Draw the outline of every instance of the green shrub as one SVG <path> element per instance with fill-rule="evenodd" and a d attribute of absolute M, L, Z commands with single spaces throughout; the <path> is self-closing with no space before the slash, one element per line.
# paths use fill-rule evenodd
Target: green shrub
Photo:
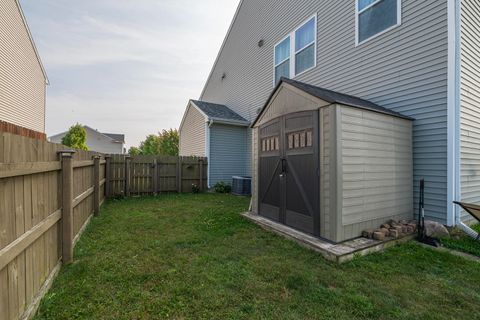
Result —
<path fill-rule="evenodd" d="M 192 193 L 196 194 L 200 192 L 200 188 L 195 184 L 192 184 Z"/>
<path fill-rule="evenodd" d="M 232 189 L 231 185 L 228 184 L 224 182 L 219 182 L 214 185 L 214 189 L 216 193 L 230 193 Z"/>

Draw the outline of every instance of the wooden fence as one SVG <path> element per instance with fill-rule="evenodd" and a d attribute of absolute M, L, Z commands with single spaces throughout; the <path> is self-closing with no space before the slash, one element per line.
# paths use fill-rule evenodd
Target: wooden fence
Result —
<path fill-rule="evenodd" d="M 93 214 L 98 212 L 100 204 L 104 201 L 105 169 L 106 162 L 95 153 L 82 151 L 62 153 L 64 146 L 8 133 L 0 132 L 0 320 L 26 319 L 32 316 L 39 301 L 48 288 L 59 269 L 61 260 L 65 263 L 71 262 L 73 247 Z"/>
<path fill-rule="evenodd" d="M 131 158 L 124 155 L 105 156 L 93 152 L 79 151 L 71 152 L 64 146 L 0 131 L 0 320 L 28 319 L 33 316 L 41 299 L 48 290 L 62 263 L 70 263 L 73 259 L 73 248 L 93 215 L 97 214 L 107 194 L 111 197 L 121 195 L 127 196 L 156 194 L 164 192 L 191 192 L 194 184 L 201 191 L 207 188 L 207 162 L 206 158 L 182 157 L 157 157 L 139 156 Z"/>
<path fill-rule="evenodd" d="M 192 188 L 196 186 L 200 192 L 207 189 L 207 173 L 208 163 L 206 158 L 192 157 L 150 156 L 136 156 L 132 157 L 124 155 L 112 155 L 107 157 L 107 188 L 106 192 L 108 197 L 123 196 L 131 196 L 148 195 L 172 192 L 192 192 Z"/>

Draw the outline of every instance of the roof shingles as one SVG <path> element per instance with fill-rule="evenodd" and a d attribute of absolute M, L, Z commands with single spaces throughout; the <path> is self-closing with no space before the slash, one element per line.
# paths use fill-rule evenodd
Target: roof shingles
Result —
<path fill-rule="evenodd" d="M 248 123 L 248 121 L 236 113 L 226 106 L 218 104 L 201 101 L 195 100 L 191 100 L 209 119 L 242 122 Z"/>
<path fill-rule="evenodd" d="M 330 103 L 336 103 L 359 108 L 390 115 L 397 117 L 406 119 L 413 120 L 413 118 L 406 116 L 402 114 L 378 105 L 370 101 L 365 100 L 354 96 L 348 95 L 330 90 L 318 87 L 301 82 L 285 78 L 282 78 L 281 81 L 289 84 L 311 95 Z"/>

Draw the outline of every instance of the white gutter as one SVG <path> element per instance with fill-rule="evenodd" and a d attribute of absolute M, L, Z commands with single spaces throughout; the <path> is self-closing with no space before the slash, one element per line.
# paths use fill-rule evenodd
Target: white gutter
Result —
<path fill-rule="evenodd" d="M 250 126 L 250 122 L 246 121 L 234 120 L 229 120 L 217 118 L 214 118 L 210 117 L 209 119 L 211 122 L 212 123 L 229 125 L 240 126 L 248 127 Z"/>

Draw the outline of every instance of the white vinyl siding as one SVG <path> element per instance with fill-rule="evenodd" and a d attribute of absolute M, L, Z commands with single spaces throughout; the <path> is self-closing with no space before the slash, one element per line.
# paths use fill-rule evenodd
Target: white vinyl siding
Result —
<path fill-rule="evenodd" d="M 46 79 L 25 25 L 19 8 L 15 0 L 2 0 L 0 3 L 0 120 L 40 132 L 45 132 L 45 105 Z"/>
<path fill-rule="evenodd" d="M 195 156 L 206 157 L 205 143 L 206 135 L 206 121 L 205 117 L 197 108 L 190 104 L 186 112 L 184 120 L 179 132 L 180 136 L 179 143 L 179 152 L 180 156 Z"/>
<path fill-rule="evenodd" d="M 480 47 L 478 36 L 480 33 L 480 5 L 477 0 L 461 0 L 461 91 L 460 95 L 461 101 L 460 118 L 461 166 L 460 170 L 461 174 L 461 201 L 472 203 L 480 204 L 480 68 Z M 464 212 L 463 218 L 467 220 L 472 218 Z"/>

